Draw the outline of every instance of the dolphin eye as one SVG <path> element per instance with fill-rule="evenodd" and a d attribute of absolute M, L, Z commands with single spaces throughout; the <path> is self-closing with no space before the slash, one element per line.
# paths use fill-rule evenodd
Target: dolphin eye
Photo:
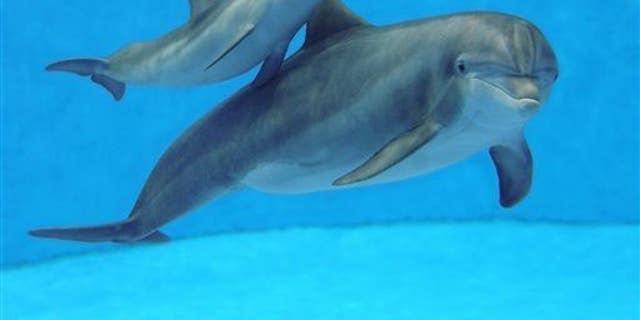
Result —
<path fill-rule="evenodd" d="M 456 68 L 459 73 L 461 74 L 465 74 L 467 72 L 467 68 L 465 62 L 463 60 L 459 60 L 456 64 Z"/>

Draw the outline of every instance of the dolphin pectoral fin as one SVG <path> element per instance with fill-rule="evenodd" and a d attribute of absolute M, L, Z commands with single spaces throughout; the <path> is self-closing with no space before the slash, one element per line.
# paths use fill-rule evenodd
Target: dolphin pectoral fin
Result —
<path fill-rule="evenodd" d="M 400 162 L 412 154 L 435 137 L 439 131 L 441 127 L 440 125 L 431 121 L 427 121 L 422 124 L 394 139 L 386 145 L 365 163 L 346 175 L 336 180 L 333 184 L 335 186 L 341 186 L 360 182 L 371 178 L 379 174 Z"/>
<path fill-rule="evenodd" d="M 108 90 L 112 95 L 116 101 L 121 100 L 125 92 L 126 86 L 125 84 L 112 78 L 97 73 L 97 71 L 108 69 L 108 64 L 105 60 L 99 59 L 73 59 L 56 62 L 46 67 L 46 71 L 59 71 L 73 73 L 82 76 L 91 76 L 91 80 Z"/>
<path fill-rule="evenodd" d="M 507 208 L 512 207 L 525 198 L 529 191 L 532 183 L 533 163 L 531 153 L 527 143 L 521 134 L 518 138 L 503 144 L 494 146 L 490 148 L 490 154 L 496 167 L 497 173 L 499 178 L 500 198 L 500 204 Z"/>
<path fill-rule="evenodd" d="M 126 89 L 126 85 L 124 83 L 103 75 L 95 74 L 91 76 L 91 80 L 95 83 L 100 85 L 110 92 L 116 101 L 120 101 L 124 95 Z"/>
<path fill-rule="evenodd" d="M 217 55 L 213 62 L 207 66 L 205 70 L 208 70 L 214 66 L 223 59 L 240 44 L 244 40 L 249 36 L 250 36 L 255 29 L 255 24 L 250 24 L 243 27 L 244 28 L 239 28 L 238 32 L 232 37 L 231 36 L 231 41 L 227 44 L 223 46 L 224 50 L 221 54 Z"/>
<path fill-rule="evenodd" d="M 279 71 L 283 63 L 287 50 L 288 46 L 288 42 L 286 43 L 277 45 L 275 49 L 265 60 L 258 74 L 254 80 L 252 85 L 256 87 L 261 87 L 274 77 Z"/>

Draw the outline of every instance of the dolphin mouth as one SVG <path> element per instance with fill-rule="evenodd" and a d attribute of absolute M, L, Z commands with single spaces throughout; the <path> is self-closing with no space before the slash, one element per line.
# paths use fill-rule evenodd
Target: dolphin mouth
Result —
<path fill-rule="evenodd" d="M 517 99 L 521 109 L 534 109 L 540 107 L 541 103 L 538 99 L 532 98 L 519 98 L 521 99 Z"/>
<path fill-rule="evenodd" d="M 503 87 L 484 79 L 480 78 L 474 78 L 496 89 L 500 92 L 506 97 L 510 100 L 514 101 L 516 106 L 521 112 L 528 113 L 537 109 L 542 105 L 541 101 L 536 97 L 517 97 Z"/>

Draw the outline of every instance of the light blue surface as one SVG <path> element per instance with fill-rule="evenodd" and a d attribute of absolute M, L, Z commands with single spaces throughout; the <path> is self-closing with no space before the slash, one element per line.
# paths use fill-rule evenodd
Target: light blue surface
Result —
<path fill-rule="evenodd" d="M 8 271 L 0 277 L 6 288 L 4 319 L 155 319 L 306 319 L 349 319 L 520 320 L 637 320 L 639 308 L 637 242 L 638 226 L 581 226 L 505 223 L 465 223 L 461 224 L 417 224 L 346 229 L 307 229 L 251 234 L 240 234 L 175 242 L 167 246 L 128 249 L 58 260 Z"/>
<path fill-rule="evenodd" d="M 614 285 L 599 278 L 588 291 L 627 292 L 621 299 L 637 298 L 637 224 L 639 220 L 639 89 L 638 0 L 582 1 L 399 0 L 395 1 L 346 1 L 359 13 L 378 25 L 462 11 L 493 10 L 523 16 L 541 28 L 556 51 L 562 72 L 551 99 L 526 130 L 536 163 L 533 189 L 527 200 L 511 211 L 499 207 L 494 167 L 486 153 L 479 154 L 460 164 L 431 175 L 384 186 L 299 196 L 274 196 L 247 190 L 222 198 L 165 228 L 175 237 L 280 227 L 354 225 L 404 220 L 501 218 L 534 221 L 577 222 L 594 224 L 591 236 L 574 237 L 570 227 L 557 227 L 564 250 L 595 257 L 586 272 L 577 261 L 561 258 L 552 264 L 561 269 L 552 276 L 542 273 L 533 278 L 545 282 L 565 278 L 560 291 L 580 290 L 598 271 L 619 277 L 615 270 L 624 270 L 629 282 L 617 277 Z M 106 247 L 38 240 L 26 236 L 26 231 L 39 226 L 92 224 L 122 219 L 129 211 L 150 170 L 164 149 L 189 125 L 252 78 L 253 73 L 223 84 L 193 89 L 130 88 L 123 102 L 116 104 L 106 92 L 82 78 L 43 72 L 49 62 L 68 57 L 105 55 L 129 42 L 155 37 L 182 23 L 188 15 L 187 1 L 123 1 L 44 0 L 38 1 L 2 1 L 2 48 L 1 197 L 2 267 L 62 254 Z M 24 309 L 37 303 L 24 296 L 48 283 L 44 280 L 82 271 L 103 272 L 103 278 L 89 279 L 78 288 L 62 287 L 69 292 L 87 287 L 103 288 L 106 295 L 121 271 L 149 262 L 135 250 L 122 250 L 122 260 L 105 258 L 104 269 L 82 269 L 83 259 L 37 265 L 36 269 L 13 270 L 2 278 L 12 285 L 9 300 L 17 302 L 9 315 L 23 315 Z M 530 241 L 522 243 L 516 232 L 496 234 L 506 243 L 523 244 L 515 250 L 531 251 L 529 259 L 563 257 L 553 246 L 540 248 Z M 509 290 L 507 280 L 489 277 L 515 265 L 484 265 L 486 292 Z M 153 250 L 162 256 L 155 271 L 161 274 L 191 241 Z M 208 251 L 222 264 L 227 251 L 197 247 L 200 256 L 182 257 L 195 265 L 209 262 Z M 462 302 L 479 297 L 445 283 L 456 274 L 436 273 L 435 277 L 450 294 L 458 293 Z M 331 262 L 296 256 L 303 248 L 286 254 L 292 263 L 317 263 L 332 269 Z M 393 274 L 419 275 L 420 263 L 394 265 Z M 395 231 L 385 236 L 399 243 L 410 242 L 413 234 Z M 474 261 L 447 260 L 455 270 L 475 268 Z M 457 255 L 486 249 L 483 242 L 472 243 Z M 614 227 L 601 234 L 596 224 L 631 224 L 635 227 Z M 559 304 L 528 309 L 532 312 L 562 310 Z M 385 277 L 383 265 L 361 277 Z M 335 278 L 344 287 L 353 290 L 362 283 Z M 310 236 L 301 231 L 285 235 L 290 242 Z M 315 250 L 331 232 L 309 243 L 309 250 Z M 378 244 L 365 232 L 362 239 L 374 251 Z M 610 311 L 628 315 L 629 305 L 611 307 Z M 451 227 L 454 234 L 474 231 L 460 225 Z M 547 231 L 529 231 L 537 239 L 545 239 Z M 448 248 L 450 237 L 430 245 Z M 247 245 L 258 245 L 262 238 L 245 238 Z M 396 248 L 390 245 L 384 252 L 391 259 Z M 355 254 L 347 264 L 363 265 Z M 53 287 L 43 292 L 64 295 Z M 498 241 L 488 232 L 485 241 Z M 393 290 L 393 281 L 380 290 Z M 488 262 L 493 252 L 483 251 Z M 199 268 L 186 273 L 207 273 Z M 274 246 L 284 245 L 276 236 Z M 580 303 L 577 295 L 567 301 Z M 400 299 L 388 306 L 401 306 Z M 402 294 L 421 293 L 407 289 Z M 594 301 L 585 296 L 584 305 Z M 366 309 L 357 303 L 352 309 Z M 525 279 L 528 268 L 519 276 Z M 495 252 L 503 260 L 508 256 Z"/>

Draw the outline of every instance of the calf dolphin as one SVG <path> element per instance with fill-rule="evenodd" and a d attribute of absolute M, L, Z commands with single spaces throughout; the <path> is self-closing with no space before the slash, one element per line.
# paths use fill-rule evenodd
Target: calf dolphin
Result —
<path fill-rule="evenodd" d="M 262 61 L 263 65 L 255 81 L 255 85 L 262 85 L 278 71 L 285 56 L 289 42 L 300 28 L 307 20 L 320 0 L 190 0 L 191 14 L 189 21 L 183 26 L 153 41 L 137 43 L 127 46 L 105 59 L 74 59 L 57 62 L 48 66 L 46 70 L 71 72 L 83 76 L 90 76 L 92 81 L 106 88 L 119 101 L 125 93 L 125 83 L 139 85 L 176 86 L 190 86 L 206 84 L 225 80 L 244 73 Z"/>
<path fill-rule="evenodd" d="M 192 209 L 239 187 L 250 187 L 272 193 L 300 193 L 381 183 L 428 173 L 457 162 L 488 147 L 498 172 L 501 204 L 506 207 L 513 206 L 526 196 L 531 185 L 532 171 L 531 153 L 523 136 L 523 127 L 546 101 L 558 72 L 557 61 L 551 47 L 539 30 L 530 23 L 516 17 L 495 13 L 472 13 L 452 15 L 384 27 L 374 27 L 352 14 L 337 1 L 331 0 L 321 4 L 308 27 L 308 40 L 302 49 L 284 64 L 281 72 L 265 86 L 245 88 L 198 121 L 173 143 L 154 168 L 128 218 L 122 222 L 93 227 L 34 230 L 33 236 L 92 242 L 106 241 L 129 242 L 147 239 L 165 239 L 156 229 Z"/>

